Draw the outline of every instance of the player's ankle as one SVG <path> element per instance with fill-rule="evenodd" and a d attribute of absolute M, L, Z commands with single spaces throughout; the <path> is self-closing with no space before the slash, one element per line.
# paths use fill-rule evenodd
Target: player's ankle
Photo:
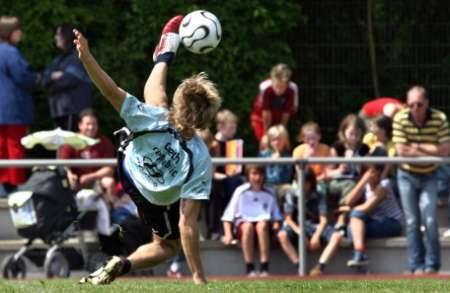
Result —
<path fill-rule="evenodd" d="M 121 256 L 122 267 L 119 274 L 121 276 L 126 274 L 130 272 L 131 270 L 132 265 L 129 259 L 122 257 Z"/>

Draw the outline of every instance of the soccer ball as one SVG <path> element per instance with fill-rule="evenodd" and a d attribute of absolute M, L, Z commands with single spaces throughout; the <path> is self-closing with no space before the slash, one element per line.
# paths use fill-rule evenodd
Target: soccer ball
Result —
<path fill-rule="evenodd" d="M 183 19 L 180 26 L 179 32 L 183 45 L 190 51 L 197 54 L 204 54 L 213 50 L 220 43 L 222 32 L 221 25 L 217 17 L 213 14 L 204 10 L 197 10 L 186 15 Z"/>

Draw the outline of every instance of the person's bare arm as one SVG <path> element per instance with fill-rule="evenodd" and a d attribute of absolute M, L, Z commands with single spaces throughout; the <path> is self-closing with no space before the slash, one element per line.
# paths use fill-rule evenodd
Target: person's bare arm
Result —
<path fill-rule="evenodd" d="M 281 123 L 283 126 L 287 128 L 288 127 L 289 117 L 290 119 L 290 114 L 288 113 L 283 113 L 281 119 Z"/>
<path fill-rule="evenodd" d="M 375 167 L 370 167 L 364 174 L 360 179 L 352 190 L 346 196 L 345 201 L 345 205 L 351 206 L 353 205 L 359 200 L 363 193 L 365 185 L 366 185 L 370 178 L 373 174 L 374 170 L 372 169 Z"/>
<path fill-rule="evenodd" d="M 164 62 L 160 62 L 155 65 L 149 77 L 146 82 L 144 89 L 144 95 L 145 103 L 154 106 L 159 107 L 163 107 L 167 108 L 168 106 L 166 90 L 166 81 L 168 69 L 168 64 Z"/>
<path fill-rule="evenodd" d="M 223 244 L 226 245 L 230 245 L 232 244 L 234 239 L 232 229 L 233 223 L 228 221 L 224 221 L 223 224 L 224 231 L 224 235 L 222 239 Z"/>
<path fill-rule="evenodd" d="M 388 190 L 384 187 L 379 186 L 373 191 L 374 195 L 370 197 L 362 204 L 355 207 L 354 209 L 360 211 L 364 212 L 365 214 L 369 214 L 375 207 L 379 205 L 380 202 L 386 198 Z"/>
<path fill-rule="evenodd" d="M 194 284 L 202 284 L 206 283 L 206 278 L 203 269 L 200 257 L 199 240 L 198 227 L 197 220 L 201 205 L 201 201 L 198 200 L 182 199 L 180 206 L 180 216 L 179 225 L 182 245 L 186 258 L 188 264 L 192 273 Z"/>
<path fill-rule="evenodd" d="M 84 186 L 98 179 L 100 179 L 104 177 L 113 177 L 114 173 L 114 168 L 109 166 L 104 166 L 106 167 L 102 167 L 95 171 L 90 173 L 85 174 L 80 177 L 80 183 L 83 187 Z"/>
<path fill-rule="evenodd" d="M 270 127 L 272 118 L 271 116 L 271 112 L 266 110 L 263 110 L 262 115 L 263 125 L 265 133 L 269 127 Z"/>
<path fill-rule="evenodd" d="M 78 52 L 79 57 L 83 65 L 90 77 L 93 82 L 100 91 L 105 98 L 110 102 L 115 109 L 119 112 L 124 101 L 126 96 L 126 92 L 117 86 L 117 85 L 107 73 L 102 69 L 93 56 L 90 51 L 88 46 L 88 42 L 80 32 L 74 29 L 75 38 L 74 43 Z"/>

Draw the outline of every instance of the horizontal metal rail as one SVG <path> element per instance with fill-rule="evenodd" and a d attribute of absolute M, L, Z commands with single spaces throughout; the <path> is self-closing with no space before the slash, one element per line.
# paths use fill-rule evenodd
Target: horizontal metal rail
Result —
<path fill-rule="evenodd" d="M 270 164 L 328 164 L 350 163 L 355 164 L 386 164 L 393 165 L 406 163 L 423 164 L 450 164 L 450 158 L 432 157 L 422 157 L 418 158 L 410 157 L 362 157 L 354 158 L 332 157 L 313 157 L 305 159 L 283 158 L 276 159 L 268 158 L 253 158 L 247 158 L 234 159 L 220 158 L 213 158 L 211 162 L 215 165 L 236 164 L 261 164 L 265 165 Z M 19 167 L 52 166 L 71 166 L 78 167 L 101 166 L 114 166 L 117 164 L 117 160 L 113 158 L 109 159 L 42 159 L 0 160 L 0 168 L 11 167 Z"/>

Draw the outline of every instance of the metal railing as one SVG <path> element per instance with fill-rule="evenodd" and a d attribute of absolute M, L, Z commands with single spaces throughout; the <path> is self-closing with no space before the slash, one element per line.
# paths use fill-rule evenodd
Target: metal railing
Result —
<path fill-rule="evenodd" d="M 298 271 L 300 276 L 306 276 L 307 262 L 306 239 L 304 231 L 305 221 L 305 204 L 303 187 L 305 169 L 308 164 L 338 164 L 342 163 L 361 164 L 379 164 L 396 165 L 405 163 L 424 164 L 450 164 L 450 158 L 432 157 L 422 157 L 418 158 L 414 157 L 365 157 L 353 158 L 331 157 L 312 157 L 305 159 L 283 158 L 276 159 L 266 158 L 246 158 L 238 159 L 212 158 L 213 165 L 238 164 L 244 165 L 249 164 L 261 164 L 265 165 L 272 164 L 286 164 L 295 165 L 298 175 L 297 177 L 299 189 L 299 195 L 297 204 L 298 210 L 298 221 L 300 229 L 298 250 L 300 259 Z M 59 166 L 74 166 L 78 167 L 95 166 L 115 166 L 117 163 L 116 159 L 72 159 L 68 160 L 52 159 L 27 159 L 23 160 L 0 160 L 0 168 L 13 167 Z"/>

